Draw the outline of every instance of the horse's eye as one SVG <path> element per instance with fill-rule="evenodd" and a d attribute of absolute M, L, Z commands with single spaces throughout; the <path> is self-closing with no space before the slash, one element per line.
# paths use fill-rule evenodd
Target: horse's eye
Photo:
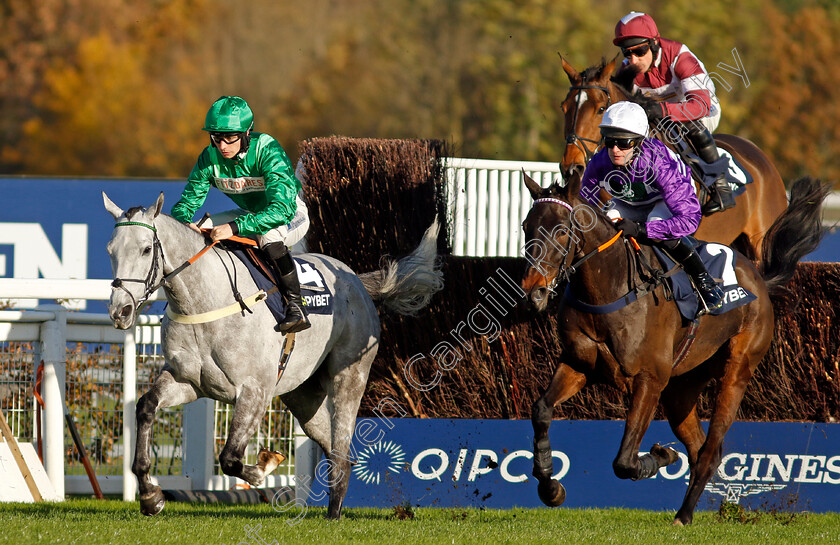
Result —
<path fill-rule="evenodd" d="M 152 250 L 151 246 L 144 248 L 142 255 L 148 255 L 150 254 Z"/>
<path fill-rule="evenodd" d="M 606 108 L 606 107 L 603 106 L 598 109 L 598 115 L 603 114 Z"/>

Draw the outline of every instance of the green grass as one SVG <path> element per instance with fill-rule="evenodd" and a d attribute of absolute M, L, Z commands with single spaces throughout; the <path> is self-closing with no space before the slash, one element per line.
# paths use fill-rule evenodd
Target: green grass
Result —
<path fill-rule="evenodd" d="M 77 500 L 51 504 L 0 504 L 0 544 L 80 544 L 89 545 L 119 543 L 164 545 L 207 544 L 219 545 L 258 544 L 258 539 L 247 536 L 245 527 L 261 525 L 258 533 L 265 543 L 291 544 L 320 543 L 331 545 L 346 543 L 399 544 L 438 543 L 493 545 L 497 543 L 525 544 L 565 543 L 603 544 L 656 543 L 682 543 L 694 545 L 840 543 L 840 514 L 790 514 L 752 513 L 745 517 L 737 510 L 729 510 L 724 521 L 717 512 L 698 512 L 691 527 L 672 527 L 673 513 L 617 509 L 526 509 L 496 510 L 428 508 L 408 509 L 399 518 L 395 509 L 346 509 L 344 520 L 337 522 L 324 520 L 324 509 L 310 509 L 298 524 L 289 524 L 297 513 L 277 513 L 269 505 L 243 506 L 169 503 L 160 515 L 149 518 L 141 516 L 137 502 Z"/>

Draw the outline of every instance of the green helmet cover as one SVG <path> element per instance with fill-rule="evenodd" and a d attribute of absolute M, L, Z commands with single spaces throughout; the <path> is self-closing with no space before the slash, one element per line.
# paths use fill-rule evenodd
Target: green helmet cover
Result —
<path fill-rule="evenodd" d="M 239 97 L 223 96 L 214 102 L 207 113 L 203 130 L 211 132 L 245 132 L 251 129 L 253 122 L 253 112 L 245 100 Z"/>

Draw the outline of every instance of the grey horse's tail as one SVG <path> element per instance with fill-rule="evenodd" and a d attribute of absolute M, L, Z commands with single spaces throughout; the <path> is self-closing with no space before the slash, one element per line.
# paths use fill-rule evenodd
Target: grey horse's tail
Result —
<path fill-rule="evenodd" d="M 361 274 L 359 276 L 368 292 L 376 303 L 384 305 L 391 310 L 403 315 L 414 315 L 429 304 L 432 296 L 443 288 L 443 274 L 439 257 L 437 253 L 437 239 L 439 231 L 439 223 L 437 218 L 426 231 L 418 247 L 409 255 L 396 261 L 387 259 L 380 270 Z"/>

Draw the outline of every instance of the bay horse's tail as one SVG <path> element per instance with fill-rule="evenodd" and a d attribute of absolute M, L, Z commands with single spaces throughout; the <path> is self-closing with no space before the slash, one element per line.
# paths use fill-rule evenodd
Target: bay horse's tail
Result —
<path fill-rule="evenodd" d="M 403 315 L 414 315 L 428 304 L 432 296 L 443 288 L 443 275 L 437 250 L 437 239 L 439 231 L 439 223 L 437 218 L 426 231 L 418 247 L 409 255 L 396 261 L 387 259 L 380 270 L 361 274 L 359 276 L 368 292 L 376 303 L 381 303 L 391 310 Z"/>
<path fill-rule="evenodd" d="M 821 220 L 822 203 L 830 191 L 830 185 L 809 177 L 803 177 L 792 184 L 790 192 L 790 200 L 787 208 L 776 220 L 765 235 L 760 266 L 760 270 L 771 297 L 776 299 L 786 294 L 785 286 L 795 273 L 797 261 L 817 248 L 825 232 Z"/>

